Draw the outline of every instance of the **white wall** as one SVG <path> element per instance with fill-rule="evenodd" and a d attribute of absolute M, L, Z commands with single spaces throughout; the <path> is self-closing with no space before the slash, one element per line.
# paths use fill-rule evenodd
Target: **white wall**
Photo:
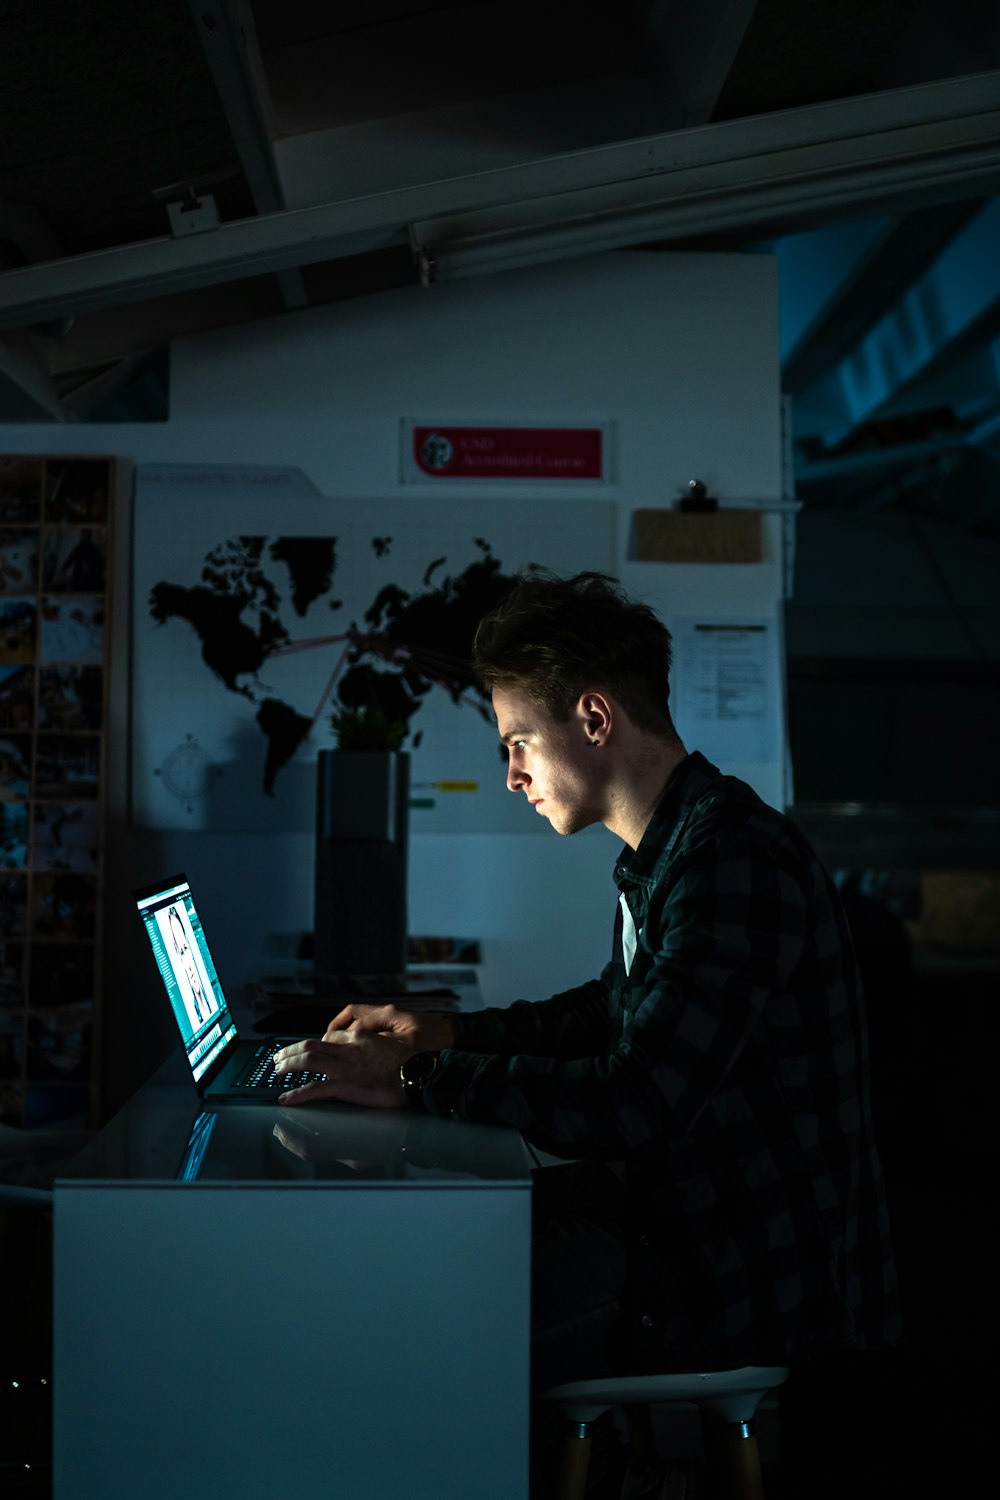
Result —
<path fill-rule="evenodd" d="M 0 429 L 0 451 L 113 453 L 131 461 L 285 463 L 301 466 L 320 489 L 335 495 L 397 497 L 400 417 L 550 423 L 612 420 L 616 425 L 616 468 L 607 495 L 619 505 L 619 571 L 625 585 L 665 613 L 774 609 L 781 592 L 780 527 L 768 517 L 765 561 L 759 565 L 666 567 L 627 559 L 631 510 L 675 498 L 695 476 L 724 498 L 782 498 L 776 288 L 773 262 L 763 257 L 622 253 L 475 281 L 404 290 L 177 342 L 172 351 L 170 422 L 161 425 L 29 426 Z M 487 998 L 499 1004 L 519 993 L 535 997 L 589 978 L 608 956 L 614 896 L 610 873 L 618 845 L 601 829 L 574 838 L 420 835 L 411 848 L 411 930 L 479 935 L 485 943 Z M 125 828 L 128 530 L 124 505 L 117 538 L 110 857 L 105 902 L 117 933 L 129 922 L 128 893 L 132 884 L 183 867 L 196 887 L 223 980 L 233 986 L 253 970 L 262 933 L 310 926 L 312 843 L 305 835 L 134 834 Z M 145 954 L 131 936 L 109 950 L 108 1017 L 131 1030 L 126 1070 L 137 1068 L 162 1039 L 156 1025 L 135 1027 L 133 994 L 146 986 Z M 557 506 L 566 491 L 515 482 L 488 492 Z M 414 506 L 434 504 L 435 486 L 406 485 Z M 277 895 L 256 880 L 267 869 L 280 871 Z"/>

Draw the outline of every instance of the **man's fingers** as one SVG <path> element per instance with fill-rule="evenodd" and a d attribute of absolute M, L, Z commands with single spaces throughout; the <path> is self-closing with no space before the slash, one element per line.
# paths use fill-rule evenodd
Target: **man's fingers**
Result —
<path fill-rule="evenodd" d="M 313 1038 L 290 1044 L 273 1054 L 272 1061 L 276 1071 L 300 1071 L 306 1069 L 313 1071 L 326 1071 L 326 1066 L 330 1059 L 338 1055 L 332 1052 L 332 1047 L 346 1044 L 350 1039 L 347 1034 L 340 1032 L 334 1036 L 321 1040 Z"/>
<path fill-rule="evenodd" d="M 314 1099 L 331 1098 L 336 1097 L 333 1083 L 326 1079 L 297 1086 L 281 1094 L 277 1102 L 282 1105 L 294 1105 L 307 1103 Z"/>
<path fill-rule="evenodd" d="M 385 1008 L 367 1004 L 352 1003 L 347 1006 L 330 1021 L 326 1030 L 325 1038 L 329 1039 L 332 1034 L 349 1029 L 355 1030 L 382 1029 L 377 1026 L 371 1027 L 368 1023 L 368 1018 L 373 1012 Z"/>
<path fill-rule="evenodd" d="M 354 1021 L 373 1007 L 366 1005 L 359 1005 L 352 1002 L 343 1008 L 329 1023 L 327 1029 L 327 1034 L 336 1031 L 344 1030 L 353 1025 Z"/>
<path fill-rule="evenodd" d="M 346 1066 L 349 1076 L 352 1065 L 356 1071 L 360 1061 L 350 1033 L 341 1032 L 327 1040 L 309 1039 L 282 1048 L 272 1056 L 272 1062 L 275 1072 L 281 1074 L 308 1072 L 324 1076 L 288 1091 L 295 1096 L 294 1102 L 302 1102 L 308 1098 L 333 1097 L 335 1080 L 344 1076 Z M 279 1102 L 290 1096 L 283 1095 Z"/>

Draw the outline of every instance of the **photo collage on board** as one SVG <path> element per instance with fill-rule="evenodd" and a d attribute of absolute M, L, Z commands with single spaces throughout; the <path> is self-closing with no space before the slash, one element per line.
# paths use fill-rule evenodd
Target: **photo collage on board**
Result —
<path fill-rule="evenodd" d="M 29 1127 L 86 1119 L 91 1109 L 91 1038 L 99 976 L 98 921 L 101 867 L 108 568 L 113 472 L 111 459 L 0 456 L 0 1124 Z"/>

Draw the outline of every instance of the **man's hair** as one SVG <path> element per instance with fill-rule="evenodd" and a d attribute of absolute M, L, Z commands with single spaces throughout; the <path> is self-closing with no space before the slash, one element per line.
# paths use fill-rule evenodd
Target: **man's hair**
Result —
<path fill-rule="evenodd" d="M 672 739 L 675 735 L 668 706 L 671 639 L 668 629 L 649 607 L 629 599 L 616 580 L 601 573 L 583 572 L 567 579 L 535 570 L 518 574 L 508 595 L 480 621 L 473 645 L 474 666 L 485 692 L 498 687 L 518 689 L 547 709 L 555 721 L 565 722 L 582 692 L 602 688 L 615 696 L 637 728 Z"/>

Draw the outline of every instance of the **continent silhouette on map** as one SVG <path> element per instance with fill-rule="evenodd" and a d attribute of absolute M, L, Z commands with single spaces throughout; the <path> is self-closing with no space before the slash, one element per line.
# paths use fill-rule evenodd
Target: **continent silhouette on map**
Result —
<path fill-rule="evenodd" d="M 267 742 L 267 750 L 263 778 L 263 789 L 269 795 L 273 795 L 274 783 L 277 773 L 292 757 L 312 729 L 312 719 L 299 713 L 281 700 L 268 697 L 262 704 L 255 719 Z"/>
<path fill-rule="evenodd" d="M 476 627 L 481 617 L 509 591 L 513 580 L 501 572 L 501 565 L 482 538 L 474 542 L 483 555 L 454 578 L 446 577 L 438 587 L 432 586 L 432 577 L 447 559 L 434 560 L 423 575 L 424 592 L 412 596 L 394 585 L 384 587 L 364 615 L 367 631 L 349 650 L 349 665 L 339 683 L 338 698 L 346 707 L 377 706 L 390 718 L 406 721 L 408 728 L 425 695 L 435 686 L 443 688 L 456 704 L 475 693 L 479 712 L 488 717 L 471 668 L 471 647 Z M 411 731 L 413 747 L 420 744 L 420 733 Z"/>
<path fill-rule="evenodd" d="M 382 588 L 364 614 L 362 627 L 354 622 L 339 635 L 293 642 L 280 614 L 283 600 L 274 581 L 262 568 L 265 546 L 270 559 L 285 566 L 290 581 L 292 609 L 301 617 L 332 588 L 337 564 L 336 537 L 277 537 L 238 537 L 221 543 L 206 556 L 199 585 L 187 587 L 163 580 L 151 589 L 150 616 L 161 626 L 174 619 L 186 620 L 198 637 L 204 662 L 225 687 L 258 705 L 255 721 L 266 743 L 261 789 L 273 796 L 276 777 L 308 737 L 330 689 L 340 707 L 378 707 L 388 718 L 404 722 L 414 748 L 422 736 L 411 724 L 431 688 L 443 688 L 455 704 L 469 702 L 485 717 L 489 716 L 471 668 L 471 645 L 478 620 L 506 595 L 513 583 L 483 538 L 474 539 L 480 556 L 457 575 L 433 582 L 448 559 L 438 557 L 425 569 L 420 592 L 411 594 L 392 583 Z M 262 684 L 259 674 L 266 661 L 287 651 L 334 648 L 343 642 L 344 657 L 317 706 L 285 703 Z M 372 545 L 378 557 L 388 556 L 390 538 L 373 538 Z M 341 600 L 328 599 L 330 609 L 342 608 Z"/>
<path fill-rule="evenodd" d="M 242 537 L 219 544 L 206 557 L 200 585 L 189 589 L 167 582 L 157 583 L 151 592 L 150 613 L 159 624 L 176 617 L 187 620 L 200 640 L 204 661 L 228 689 L 255 700 L 252 684 L 261 665 L 275 646 L 288 640 L 288 632 L 278 616 L 280 601 L 276 588 L 259 565 L 266 537 Z M 249 677 L 250 683 L 237 681 L 240 677 Z M 250 622 L 256 617 L 256 630 Z"/>
<path fill-rule="evenodd" d="M 149 612 L 160 625 L 174 618 L 184 619 L 192 626 L 201 643 L 203 660 L 229 690 L 253 699 L 254 695 L 250 684 L 236 681 L 241 677 L 254 678 L 269 652 L 270 644 L 263 629 L 256 631 L 241 619 L 243 605 L 239 598 L 220 595 L 205 587 L 186 588 L 165 582 L 153 586 Z M 287 632 L 277 623 L 271 640 L 287 639 Z"/>
<path fill-rule="evenodd" d="M 280 537 L 270 546 L 269 553 L 273 560 L 285 563 L 291 576 L 293 587 L 292 603 L 297 614 L 304 617 L 310 605 L 329 591 L 336 566 L 336 538 L 294 537 Z M 330 609 L 341 608 L 341 600 L 330 600 Z"/>

